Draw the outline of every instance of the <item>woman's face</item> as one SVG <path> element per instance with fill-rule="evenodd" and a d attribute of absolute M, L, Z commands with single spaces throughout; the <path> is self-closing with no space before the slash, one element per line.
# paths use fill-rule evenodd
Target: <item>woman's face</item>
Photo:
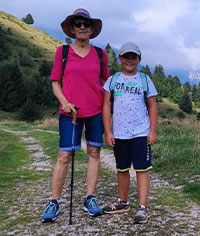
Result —
<path fill-rule="evenodd" d="M 85 40 L 90 38 L 90 37 L 93 32 L 92 22 L 90 20 L 83 18 L 79 18 L 81 17 L 73 19 L 72 23 L 72 27 L 71 32 L 75 35 L 75 39 Z"/>

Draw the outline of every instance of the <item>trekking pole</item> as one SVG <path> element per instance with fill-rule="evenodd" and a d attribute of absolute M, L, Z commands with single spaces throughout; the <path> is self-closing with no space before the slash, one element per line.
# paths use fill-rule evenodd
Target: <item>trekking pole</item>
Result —
<path fill-rule="evenodd" d="M 70 183 L 71 190 L 70 205 L 70 215 L 69 224 L 72 225 L 72 205 L 73 195 L 73 191 L 74 175 L 74 164 L 75 148 L 75 133 L 76 119 L 76 115 L 73 111 L 72 126 L 73 124 L 72 137 L 72 157 L 71 172 L 71 185 Z M 77 110 L 80 108 L 76 107 L 74 108 Z"/>

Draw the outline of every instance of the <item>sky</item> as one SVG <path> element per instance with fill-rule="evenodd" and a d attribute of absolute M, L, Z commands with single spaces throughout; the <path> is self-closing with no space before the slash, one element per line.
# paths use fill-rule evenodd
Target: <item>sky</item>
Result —
<path fill-rule="evenodd" d="M 96 38 L 91 40 L 91 44 L 104 46 L 108 43 L 114 48 L 119 49 L 122 44 L 129 41 L 136 43 L 140 47 L 142 54 L 142 65 L 148 64 L 152 68 L 159 64 L 169 71 L 178 70 L 187 70 L 191 77 L 199 74 L 200 79 L 200 0 L 108 0 L 26 0 L 0 0 L 0 9 L 21 19 L 29 13 L 33 16 L 34 22 L 33 26 L 55 35 L 64 40 L 66 36 L 62 31 L 60 24 L 67 16 L 72 14 L 75 9 L 80 8 L 84 8 L 88 10 L 93 18 L 100 18 L 103 23 L 102 33 Z"/>

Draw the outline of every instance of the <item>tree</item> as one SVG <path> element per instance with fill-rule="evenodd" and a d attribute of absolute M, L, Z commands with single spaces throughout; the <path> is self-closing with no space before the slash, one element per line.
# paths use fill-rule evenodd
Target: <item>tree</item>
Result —
<path fill-rule="evenodd" d="M 166 83 L 165 83 L 167 91 L 168 96 L 173 102 L 178 103 L 179 103 L 180 98 L 183 93 L 183 89 L 182 89 L 180 81 L 178 77 L 177 76 L 173 77 L 170 74 L 166 79 Z"/>
<path fill-rule="evenodd" d="M 166 79 L 164 72 L 163 66 L 161 65 L 156 65 L 154 71 L 152 79 L 157 90 L 159 95 L 163 97 L 168 97 L 168 91 L 166 83 L 167 82 Z"/>
<path fill-rule="evenodd" d="M 22 21 L 25 22 L 25 23 L 30 25 L 34 23 L 34 21 L 32 15 L 30 13 L 25 16 L 27 17 L 22 18 Z"/>
<path fill-rule="evenodd" d="M 108 53 L 111 48 L 110 44 L 108 42 L 105 49 L 107 53 Z"/>
<path fill-rule="evenodd" d="M 118 64 L 116 55 L 114 51 L 110 46 L 111 45 L 107 44 L 106 48 L 105 48 L 108 55 L 108 63 L 109 71 L 111 75 L 118 71 L 119 71 L 119 66 Z"/>
<path fill-rule="evenodd" d="M 197 88 L 196 84 L 194 84 L 191 89 L 192 97 L 192 101 L 196 102 L 198 99 L 196 99 L 197 89 Z"/>
<path fill-rule="evenodd" d="M 24 83 L 22 78 L 22 74 L 19 67 L 16 63 L 6 62 L 0 64 L 0 107 L 2 110 L 9 111 L 14 111 L 24 103 L 25 99 L 25 88 Z"/>
<path fill-rule="evenodd" d="M 188 92 L 184 91 L 184 93 L 181 97 L 179 103 L 179 108 L 183 111 L 189 114 L 193 113 L 192 112 L 192 105 L 191 98 Z"/>
<path fill-rule="evenodd" d="M 44 76 L 49 77 L 51 73 L 52 66 L 52 62 L 48 62 L 45 60 L 43 60 L 39 68 L 39 70 L 40 76 Z"/>
<path fill-rule="evenodd" d="M 185 82 L 183 86 L 183 87 L 186 92 L 190 92 L 191 90 L 191 84 L 190 86 L 189 82 Z"/>
<path fill-rule="evenodd" d="M 161 80 L 165 78 L 164 69 L 162 65 L 156 65 L 154 71 L 153 75 L 156 76 L 158 76 Z"/>
<path fill-rule="evenodd" d="M 72 44 L 72 41 L 70 37 L 66 37 L 65 40 L 66 44 L 68 45 Z"/>
<path fill-rule="evenodd" d="M 146 74 L 151 78 L 152 76 L 150 69 L 150 68 L 147 64 L 145 67 L 143 66 L 140 71 Z"/>

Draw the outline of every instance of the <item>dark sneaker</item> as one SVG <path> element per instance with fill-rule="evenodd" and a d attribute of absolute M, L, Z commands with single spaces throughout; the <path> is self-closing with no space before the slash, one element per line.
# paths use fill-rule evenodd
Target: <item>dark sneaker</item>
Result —
<path fill-rule="evenodd" d="M 134 223 L 137 224 L 147 223 L 150 217 L 149 214 L 147 207 L 143 207 L 139 206 L 138 211 L 134 219 Z"/>
<path fill-rule="evenodd" d="M 92 195 L 90 195 L 84 198 L 84 204 L 83 209 L 86 213 L 87 211 L 89 215 L 92 216 L 98 216 L 102 214 L 102 209 L 99 207 L 96 197 Z"/>
<path fill-rule="evenodd" d="M 57 216 L 59 213 L 59 204 L 57 200 L 51 200 L 47 205 L 43 214 L 42 218 L 42 222 L 50 222 L 55 221 Z"/>
<path fill-rule="evenodd" d="M 112 204 L 109 206 L 107 206 L 103 208 L 103 212 L 108 214 L 119 213 L 127 212 L 131 209 L 130 208 L 129 202 L 125 203 L 121 201 L 123 200 L 119 199 L 118 200 L 116 203 Z"/>

